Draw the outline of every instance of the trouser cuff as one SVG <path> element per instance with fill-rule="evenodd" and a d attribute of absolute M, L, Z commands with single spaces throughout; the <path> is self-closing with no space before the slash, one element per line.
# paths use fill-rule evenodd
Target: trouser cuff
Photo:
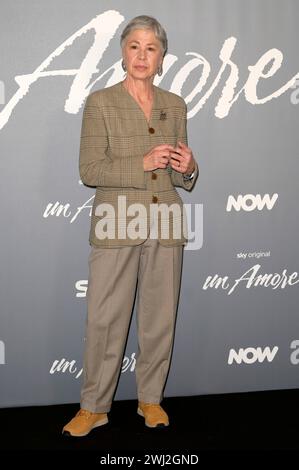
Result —
<path fill-rule="evenodd" d="M 81 404 L 81 409 L 84 409 L 94 413 L 107 413 L 109 412 L 111 408 L 111 404 L 106 404 L 96 406 L 94 403 L 86 402 L 87 401 L 82 401 Z"/>
<path fill-rule="evenodd" d="M 157 396 L 145 394 L 139 393 L 138 396 L 138 401 L 140 401 L 146 403 L 160 404 L 161 400 L 162 402 L 162 398 L 161 396 Z"/>

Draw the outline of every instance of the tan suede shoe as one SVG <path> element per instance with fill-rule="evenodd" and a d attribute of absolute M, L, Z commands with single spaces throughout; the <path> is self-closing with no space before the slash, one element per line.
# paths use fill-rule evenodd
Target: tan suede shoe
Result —
<path fill-rule="evenodd" d="M 157 404 L 138 402 L 138 406 L 137 413 L 145 418 L 145 425 L 152 428 L 159 427 L 164 427 L 169 425 L 169 421 L 168 416 L 161 406 Z"/>
<path fill-rule="evenodd" d="M 80 409 L 73 419 L 62 429 L 62 434 L 68 436 L 81 437 L 85 436 L 93 429 L 108 423 L 107 413 L 94 413 L 84 409 Z"/>

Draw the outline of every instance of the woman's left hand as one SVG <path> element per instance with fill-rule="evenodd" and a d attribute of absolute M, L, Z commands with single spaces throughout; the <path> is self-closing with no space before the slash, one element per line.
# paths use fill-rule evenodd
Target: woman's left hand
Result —
<path fill-rule="evenodd" d="M 191 149 L 182 142 L 178 141 L 178 145 L 175 149 L 176 153 L 170 152 L 170 164 L 173 169 L 183 174 L 190 174 L 194 171 L 196 166 L 192 151 Z"/>

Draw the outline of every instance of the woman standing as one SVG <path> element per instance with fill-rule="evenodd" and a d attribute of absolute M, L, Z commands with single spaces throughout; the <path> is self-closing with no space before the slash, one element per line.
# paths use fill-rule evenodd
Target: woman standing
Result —
<path fill-rule="evenodd" d="M 89 275 L 87 297 L 86 342 L 83 369 L 84 380 L 81 392 L 81 407 L 77 414 L 63 429 L 64 435 L 85 436 L 94 428 L 107 423 L 121 367 L 137 286 L 137 308 L 138 354 L 135 367 L 138 399 L 137 413 L 145 418 L 145 426 L 162 427 L 169 425 L 169 417 L 160 405 L 170 364 L 181 278 L 183 247 L 187 240 L 184 225 L 183 203 L 174 186 L 180 186 L 191 191 L 198 174 L 199 168 L 187 143 L 186 122 L 186 104 L 180 96 L 152 85 L 155 74 L 162 75 L 162 64 L 167 48 L 166 32 L 155 18 L 143 15 L 131 20 L 121 34 L 122 65 L 127 74 L 125 80 L 107 88 L 93 92 L 88 96 L 83 115 L 80 148 L 80 175 L 84 184 L 97 187 L 92 212 L 90 235 Z M 162 211 L 162 221 L 155 233 L 152 214 L 156 214 L 157 202 L 167 208 L 168 219 Z M 123 211 L 123 203 L 135 210 Z M 136 225 L 136 206 L 141 214 Z M 175 205 L 177 213 L 168 210 Z"/>

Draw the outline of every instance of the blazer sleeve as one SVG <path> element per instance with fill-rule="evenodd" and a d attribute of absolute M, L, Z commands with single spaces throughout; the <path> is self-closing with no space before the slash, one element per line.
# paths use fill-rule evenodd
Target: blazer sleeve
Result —
<path fill-rule="evenodd" d="M 146 181 L 145 172 L 143 166 L 143 158 L 140 156 L 119 157 L 113 155 L 108 149 L 108 135 L 102 110 L 97 92 L 93 92 L 87 97 L 83 112 L 81 131 L 80 144 L 79 169 L 80 177 L 83 183 L 90 186 L 117 187 L 132 187 L 142 189 L 146 188 Z"/>
<path fill-rule="evenodd" d="M 171 179 L 174 186 L 182 187 L 187 190 L 191 191 L 199 174 L 199 166 L 195 160 L 195 173 L 193 179 L 189 181 L 183 180 L 183 174 L 171 168 Z M 181 141 L 188 146 L 187 127 L 187 107 L 185 102 L 183 99 L 183 114 L 179 124 L 178 129 L 177 141 Z"/>

